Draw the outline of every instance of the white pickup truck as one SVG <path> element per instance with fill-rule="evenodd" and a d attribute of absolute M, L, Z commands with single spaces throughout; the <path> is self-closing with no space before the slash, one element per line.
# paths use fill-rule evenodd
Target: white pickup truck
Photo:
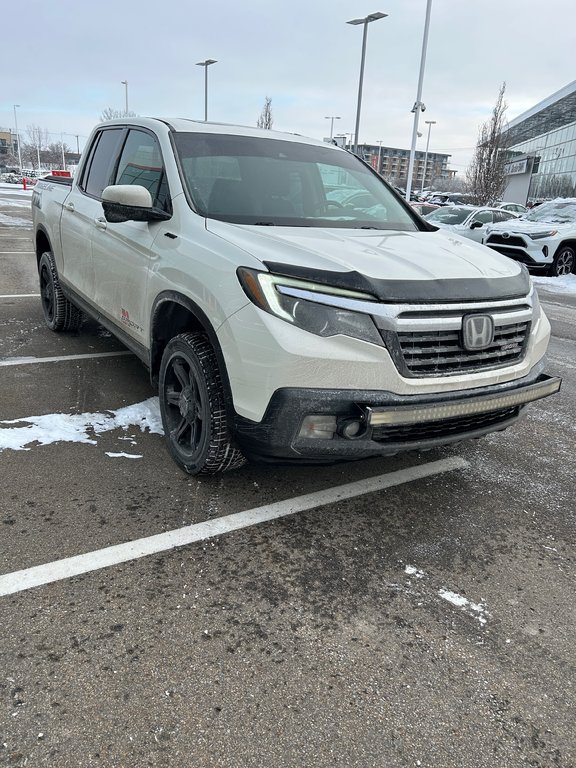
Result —
<path fill-rule="evenodd" d="M 420 218 L 365 163 L 343 149 L 294 135 L 180 119 L 135 119 L 103 123 L 93 131 L 74 180 L 40 180 L 33 194 L 34 234 L 43 310 L 48 326 L 55 331 L 78 331 L 84 312 L 110 330 L 145 362 L 157 387 L 168 448 L 178 465 L 189 473 L 214 473 L 240 465 L 245 458 L 268 461 L 328 462 L 430 448 L 504 429 L 515 422 L 526 404 L 558 391 L 561 381 L 544 373 L 550 328 L 524 267 L 469 240 L 441 232 Z"/>

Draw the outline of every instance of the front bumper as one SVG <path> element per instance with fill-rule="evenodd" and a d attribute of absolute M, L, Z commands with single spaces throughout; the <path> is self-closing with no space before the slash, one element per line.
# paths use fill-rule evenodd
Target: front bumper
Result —
<path fill-rule="evenodd" d="M 508 238 L 504 238 L 498 233 L 488 233 L 484 241 L 486 246 L 514 260 L 524 264 L 530 272 L 546 272 L 552 263 L 557 244 L 544 239 L 535 241 L 525 234 L 513 234 Z"/>
<path fill-rule="evenodd" d="M 265 461 L 293 461 L 320 463 L 365 458 L 378 455 L 390 455 L 410 450 L 423 450 L 485 435 L 490 432 L 504 430 L 516 421 L 526 404 L 555 393 L 560 389 L 561 379 L 540 373 L 541 365 L 525 378 L 510 383 L 470 390 L 422 396 L 400 396 L 390 392 L 287 388 L 276 390 L 261 422 L 256 423 L 242 417 L 236 416 L 236 435 L 241 448 L 249 459 Z M 303 424 L 309 415 L 334 417 L 334 431 L 331 436 L 314 437 L 304 436 Z"/>

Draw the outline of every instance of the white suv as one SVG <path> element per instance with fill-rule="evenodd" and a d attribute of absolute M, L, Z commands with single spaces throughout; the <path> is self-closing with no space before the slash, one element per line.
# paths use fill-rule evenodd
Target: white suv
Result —
<path fill-rule="evenodd" d="M 484 244 L 500 253 L 526 265 L 530 271 L 544 273 L 554 276 L 565 275 L 576 271 L 576 199 L 568 198 L 561 198 L 539 205 L 520 218 L 488 226 L 484 239 Z"/>

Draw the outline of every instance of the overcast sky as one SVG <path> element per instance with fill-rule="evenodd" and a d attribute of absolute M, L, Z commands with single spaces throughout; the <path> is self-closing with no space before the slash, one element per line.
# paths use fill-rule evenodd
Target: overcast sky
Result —
<path fill-rule="evenodd" d="M 49 130 L 52 141 L 59 141 L 61 131 L 70 147 L 76 149 L 74 134 L 80 134 L 80 149 L 104 108 L 124 109 L 125 88 L 121 81 L 128 80 L 129 108 L 140 115 L 204 118 L 204 70 L 195 63 L 210 58 L 218 60 L 209 69 L 209 120 L 255 125 L 267 95 L 272 98 L 273 128 L 321 138 L 329 135 L 330 121 L 324 118 L 335 114 L 334 134 L 354 131 L 363 27 L 344 23 L 379 10 L 390 15 L 369 25 L 359 141 L 409 148 L 410 144 L 427 0 L 242 0 L 28 0 L 24 3 L 3 3 L 1 55 L 0 128 L 15 130 L 13 104 L 18 104 L 18 127 L 24 138 L 29 124 Z M 507 118 L 512 119 L 573 80 L 576 4 L 571 0 L 433 0 L 423 95 L 426 111 L 421 117 L 420 149 L 425 149 L 427 120 L 435 120 L 429 150 L 452 154 L 450 165 L 463 175 L 475 146 L 479 124 L 488 119 L 502 81 L 506 81 Z"/>

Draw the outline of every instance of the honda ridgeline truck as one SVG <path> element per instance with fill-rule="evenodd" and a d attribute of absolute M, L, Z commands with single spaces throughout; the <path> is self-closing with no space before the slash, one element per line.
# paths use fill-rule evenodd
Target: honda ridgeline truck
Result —
<path fill-rule="evenodd" d="M 423 220 L 364 162 L 341 148 L 302 137 L 263 130 L 178 119 L 131 119 L 100 124 L 92 133 L 74 180 L 51 178 L 38 182 L 33 193 L 34 234 L 43 312 L 53 331 L 77 331 L 84 312 L 112 332 L 147 365 L 157 389 L 168 448 L 178 465 L 189 473 L 213 473 L 239 466 L 245 458 L 268 461 L 328 462 L 430 448 L 504 429 L 516 421 L 526 404 L 558 391 L 561 382 L 543 372 L 550 328 L 524 266 L 473 242 L 438 230 Z"/>

